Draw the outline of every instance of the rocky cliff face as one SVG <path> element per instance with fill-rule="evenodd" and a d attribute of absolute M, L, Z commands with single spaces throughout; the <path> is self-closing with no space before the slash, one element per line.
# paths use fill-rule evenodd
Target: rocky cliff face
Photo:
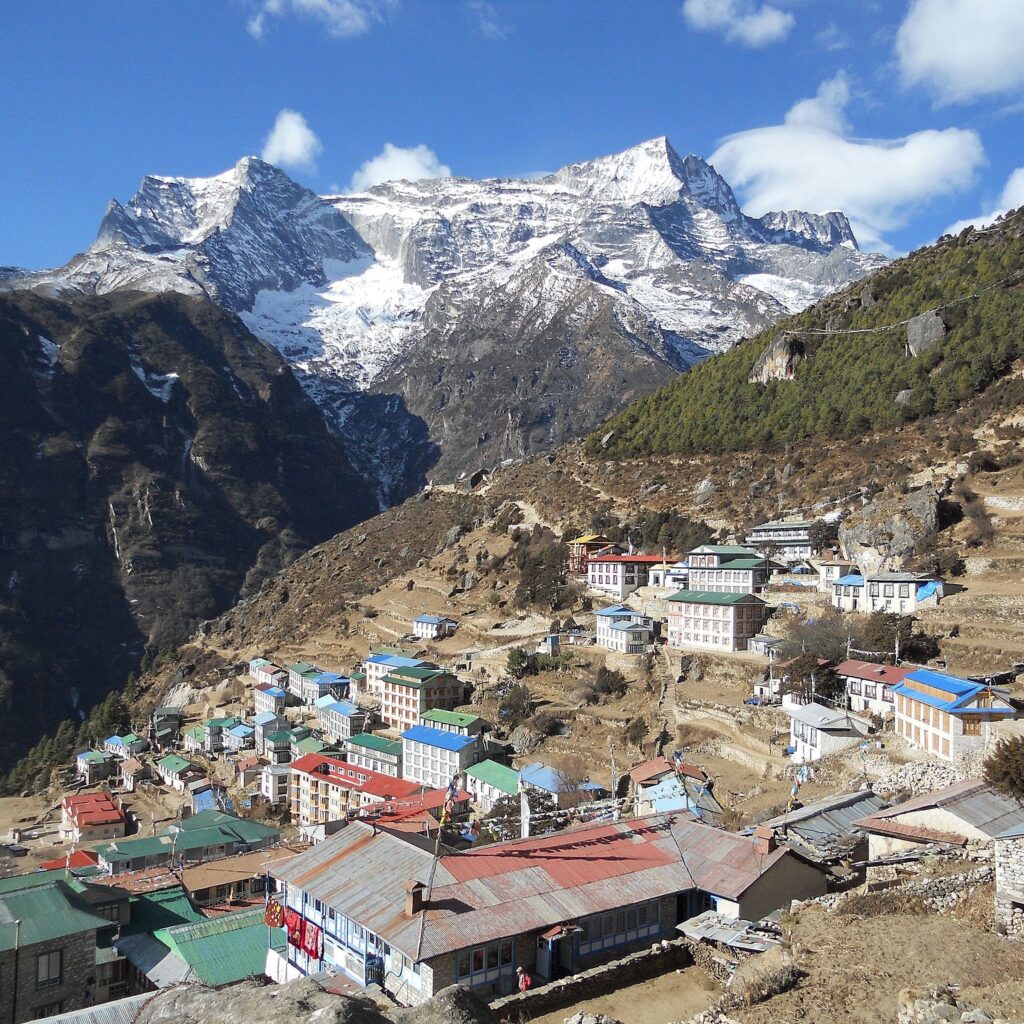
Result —
<path fill-rule="evenodd" d="M 243 316 L 252 331 L 278 348 L 365 472 L 375 475 L 381 500 L 395 503 L 431 478 L 447 479 L 484 461 L 541 450 L 594 428 L 621 403 L 880 265 L 882 258 L 861 253 L 842 213 L 775 212 L 756 219 L 744 215 L 728 183 L 699 156 L 680 156 L 663 137 L 616 154 L 573 164 L 541 179 L 445 179 L 381 184 L 361 194 L 317 197 L 268 164 L 248 157 L 226 173 L 207 179 L 147 177 L 129 203 L 112 202 L 93 246 L 60 269 L 0 281 L 0 287 L 29 287 L 49 293 L 103 293 L 128 288 L 205 295 Z"/>
<path fill-rule="evenodd" d="M 938 527 L 938 498 L 934 490 L 923 488 L 905 495 L 883 496 L 867 504 L 839 526 L 839 540 L 845 556 L 855 561 L 867 573 L 902 569 L 905 562 L 916 554 L 923 543 L 934 535 Z"/>
<path fill-rule="evenodd" d="M 200 621 L 221 611 L 310 546 L 374 512 L 373 495 L 277 353 L 251 335 L 238 318 L 207 302 L 175 295 L 148 297 L 131 294 L 63 301 L 16 293 L 0 297 L 0 487 L 4 512 L 0 526 L 0 703 L 0 749 L 5 760 L 29 745 L 41 731 L 93 704 L 137 666 L 144 649 L 159 650 L 183 641 Z"/>

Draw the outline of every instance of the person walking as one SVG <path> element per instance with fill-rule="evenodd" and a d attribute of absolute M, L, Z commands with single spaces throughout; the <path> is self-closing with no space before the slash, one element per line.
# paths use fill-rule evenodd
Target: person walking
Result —
<path fill-rule="evenodd" d="M 523 993 L 527 992 L 532 986 L 532 977 L 526 972 L 522 966 L 518 966 L 516 970 L 518 986 L 519 991 Z"/>

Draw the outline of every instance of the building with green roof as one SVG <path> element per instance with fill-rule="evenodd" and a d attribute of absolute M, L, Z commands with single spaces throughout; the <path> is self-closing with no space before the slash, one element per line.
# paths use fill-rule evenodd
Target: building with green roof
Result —
<path fill-rule="evenodd" d="M 380 717 L 387 726 L 403 731 L 418 724 L 422 715 L 430 709 L 453 710 L 465 700 L 465 687 L 455 675 L 445 669 L 427 665 L 403 666 L 390 666 L 382 680 Z"/>
<path fill-rule="evenodd" d="M 486 760 L 466 768 L 466 787 L 483 814 L 490 813 L 497 801 L 503 797 L 517 795 L 519 791 L 519 774 L 514 769 L 492 760 Z"/>
<path fill-rule="evenodd" d="M 164 783 L 181 792 L 189 780 L 202 774 L 199 768 L 186 759 L 172 753 L 158 759 L 153 766 L 156 774 Z"/>
<path fill-rule="evenodd" d="M 56 877 L 65 872 L 40 872 L 48 877 L 41 882 L 31 875 L 9 880 L 0 894 L 0 975 L 3 979 L 3 1020 L 27 1020 L 48 1016 L 57 1006 L 64 1010 L 75 1010 L 106 996 L 107 976 L 98 969 L 109 959 L 109 942 L 115 928 L 114 922 L 92 911 L 68 883 Z"/>
<path fill-rule="evenodd" d="M 671 647 L 683 649 L 696 649 L 726 653 L 746 650 L 749 640 L 760 633 L 769 615 L 769 609 L 765 602 L 752 593 L 730 593 L 688 589 L 679 591 L 668 598 L 668 642 Z"/>
<path fill-rule="evenodd" d="M 194 906 L 182 886 L 175 885 L 168 888 L 138 895 L 131 899 L 129 923 L 121 927 L 120 932 L 122 936 L 137 934 L 151 934 L 159 930 L 206 919 Z"/>
<path fill-rule="evenodd" d="M 464 735 L 479 735 L 482 731 L 485 723 L 480 717 L 472 714 L 433 708 L 421 714 L 421 723 L 430 727 Z"/>
<path fill-rule="evenodd" d="M 396 777 L 401 777 L 402 757 L 402 745 L 400 740 L 391 739 L 370 733 L 361 733 L 346 739 L 344 747 L 348 761 L 354 765 Z"/>

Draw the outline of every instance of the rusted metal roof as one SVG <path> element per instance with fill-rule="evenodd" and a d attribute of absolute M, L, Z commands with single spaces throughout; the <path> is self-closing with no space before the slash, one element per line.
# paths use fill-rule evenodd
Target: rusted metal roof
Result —
<path fill-rule="evenodd" d="M 432 844 L 414 836 L 398 836 L 356 821 L 330 839 L 281 868 L 271 868 L 273 875 L 309 893 L 372 931 L 413 959 L 428 959 L 442 953 L 697 888 L 733 900 L 781 859 L 792 856 L 784 847 L 761 853 L 750 839 L 704 825 L 683 814 L 665 814 L 619 822 L 588 825 L 570 831 L 459 852 L 445 851 L 438 861 L 422 930 L 419 919 L 405 916 L 405 885 L 411 880 L 428 881 L 432 865 Z"/>

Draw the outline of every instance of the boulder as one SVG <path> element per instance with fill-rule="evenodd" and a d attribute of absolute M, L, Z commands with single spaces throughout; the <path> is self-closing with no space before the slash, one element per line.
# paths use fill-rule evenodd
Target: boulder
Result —
<path fill-rule="evenodd" d="M 907 324 L 906 333 L 907 354 L 917 357 L 930 349 L 944 338 L 948 330 L 945 322 L 938 311 L 933 311 L 913 317 Z"/>
<path fill-rule="evenodd" d="M 914 556 L 923 542 L 934 534 L 938 525 L 938 496 L 934 490 L 923 488 L 904 495 L 882 496 L 850 515 L 839 527 L 839 541 L 845 557 L 855 561 L 867 573 L 901 569 L 907 560 Z"/>
<path fill-rule="evenodd" d="M 784 334 L 778 336 L 766 347 L 752 369 L 748 379 L 750 383 L 766 384 L 772 380 L 788 380 L 793 378 L 796 367 L 804 356 L 804 344 L 799 339 Z"/>

